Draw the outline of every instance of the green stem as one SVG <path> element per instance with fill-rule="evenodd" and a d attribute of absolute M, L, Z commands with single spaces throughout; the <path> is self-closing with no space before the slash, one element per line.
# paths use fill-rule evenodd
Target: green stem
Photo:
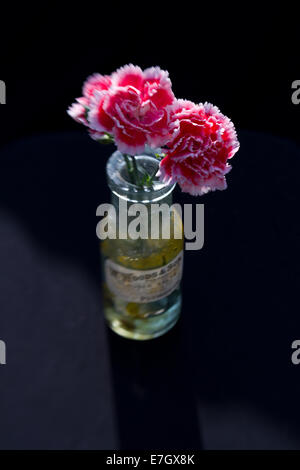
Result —
<path fill-rule="evenodd" d="M 134 180 L 133 169 L 131 165 L 129 160 L 128 155 L 124 154 L 124 157 L 126 164 L 128 175 L 131 183 L 134 184 Z"/>
<path fill-rule="evenodd" d="M 154 173 L 150 176 L 150 178 L 148 182 L 149 187 L 152 187 L 153 183 L 153 179 L 158 171 L 158 169 L 155 169 Z"/>
<path fill-rule="evenodd" d="M 135 182 L 135 183 L 137 186 L 141 186 L 138 175 L 138 171 L 136 161 L 134 156 L 131 156 L 132 161 L 133 171 Z"/>
<path fill-rule="evenodd" d="M 157 172 L 157 168 L 155 171 L 151 176 L 141 168 L 141 172 L 144 173 L 141 178 L 139 174 L 139 169 L 138 171 L 137 163 L 135 157 L 127 154 L 123 154 L 126 164 L 128 174 L 130 182 L 135 185 L 142 189 L 143 189 L 144 185 L 149 187 L 151 188 L 153 183 L 153 179 Z"/>

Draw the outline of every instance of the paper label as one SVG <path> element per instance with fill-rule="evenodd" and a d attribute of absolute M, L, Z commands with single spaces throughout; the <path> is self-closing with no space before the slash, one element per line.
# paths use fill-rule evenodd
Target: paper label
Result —
<path fill-rule="evenodd" d="M 182 277 L 183 261 L 183 250 L 176 257 L 167 264 L 159 268 L 146 270 L 138 270 L 126 268 L 108 259 L 105 262 L 105 274 L 107 286 L 112 293 L 128 302 L 143 303 L 153 302 L 163 298 L 171 294 L 178 286 Z"/>

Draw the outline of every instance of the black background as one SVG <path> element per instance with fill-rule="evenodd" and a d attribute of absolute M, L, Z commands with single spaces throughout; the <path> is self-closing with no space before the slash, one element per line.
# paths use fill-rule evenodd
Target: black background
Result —
<path fill-rule="evenodd" d="M 300 107 L 291 103 L 291 83 L 299 77 L 299 54 L 297 50 L 297 19 L 292 9 L 274 4 L 266 10 L 251 2 L 233 7 L 194 3 L 166 5 L 135 4 L 82 4 L 78 7 L 45 2 L 29 13 L 28 6 L 11 7 L 5 17 L 6 29 L 1 31 L 1 79 L 7 83 L 7 104 L 0 107 L 1 143 L 0 189 L 2 222 L 1 241 L 1 286 L 0 337 L 8 343 L 8 363 L 0 369 L 0 407 L 1 413 L 0 448 L 239 448 L 299 448 L 299 370 L 291 362 L 291 342 L 299 337 L 298 299 L 299 273 L 299 224 L 298 220 L 299 130 Z M 179 324 L 163 338 L 141 344 L 122 339 L 104 329 L 100 308 L 100 279 L 95 212 L 97 205 L 109 199 L 104 164 L 112 149 L 91 141 L 84 130 L 67 116 L 66 109 L 80 93 L 83 80 L 92 72 L 109 73 L 127 62 L 145 67 L 157 65 L 169 71 L 176 97 L 214 103 L 235 122 L 242 147 L 235 157 L 227 191 L 210 194 L 198 200 L 176 190 L 176 202 L 205 203 L 205 245 L 202 251 L 186 253 L 183 286 L 183 314 Z"/>

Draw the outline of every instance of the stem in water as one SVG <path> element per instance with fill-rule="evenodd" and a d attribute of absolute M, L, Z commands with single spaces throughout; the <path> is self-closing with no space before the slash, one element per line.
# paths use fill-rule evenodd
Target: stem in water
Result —
<path fill-rule="evenodd" d="M 124 157 L 126 164 L 128 175 L 131 183 L 133 184 L 135 183 L 134 179 L 133 168 L 128 157 L 128 155 L 124 154 Z"/>
<path fill-rule="evenodd" d="M 136 161 L 134 156 L 131 156 L 132 161 L 133 171 L 135 183 L 137 186 L 141 186 L 141 184 L 139 180 L 139 178 L 137 166 Z"/>

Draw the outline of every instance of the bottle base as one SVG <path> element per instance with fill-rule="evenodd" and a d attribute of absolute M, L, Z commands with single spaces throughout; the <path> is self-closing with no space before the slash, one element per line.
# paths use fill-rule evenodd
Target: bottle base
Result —
<path fill-rule="evenodd" d="M 171 329 L 177 322 L 180 316 L 181 308 L 181 297 L 179 297 L 176 303 L 163 313 L 146 318 L 130 318 L 119 314 L 111 308 L 105 308 L 105 315 L 107 323 L 110 329 L 120 336 L 130 339 L 139 340 L 141 341 L 153 339 L 163 335 Z"/>

